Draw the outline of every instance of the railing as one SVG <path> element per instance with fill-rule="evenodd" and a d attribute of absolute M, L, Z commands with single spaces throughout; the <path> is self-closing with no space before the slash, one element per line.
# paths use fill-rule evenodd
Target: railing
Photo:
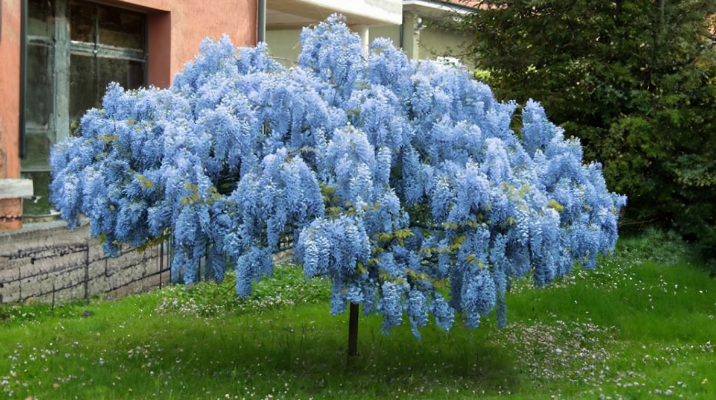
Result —
<path fill-rule="evenodd" d="M 295 229 L 288 229 L 282 234 L 277 249 L 273 250 L 274 261 L 280 261 L 290 256 L 294 247 L 293 241 Z M 207 266 L 207 257 L 203 257 L 200 261 L 195 280 L 196 283 L 203 281 L 209 281 L 214 279 Z M 165 267 L 170 268 L 176 251 L 170 241 L 160 243 L 160 263 L 164 260 L 163 254 L 166 248 L 168 265 Z M 183 275 L 181 270 L 179 271 L 172 271 L 170 281 L 175 284 L 183 282 Z M 226 265 L 228 270 L 231 265 Z M 164 267 L 160 264 L 160 269 Z M 162 286 L 160 281 L 160 287 Z"/>

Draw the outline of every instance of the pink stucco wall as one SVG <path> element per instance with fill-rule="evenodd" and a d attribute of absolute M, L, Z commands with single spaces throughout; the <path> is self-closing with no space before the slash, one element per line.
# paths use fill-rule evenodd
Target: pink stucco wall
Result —
<path fill-rule="evenodd" d="M 19 145 L 19 121 L 20 63 L 21 25 L 21 12 L 18 0 L 0 0 L 1 13 L 2 17 L 0 35 L 0 179 L 9 178 L 18 178 L 20 174 Z M 21 227 L 21 221 L 17 216 L 22 214 L 22 199 L 0 199 L 0 229 L 17 229 Z"/>
<path fill-rule="evenodd" d="M 2 19 L 2 30 L 0 34 L 0 179 L 7 178 L 16 178 L 20 176 L 19 150 L 19 126 L 20 58 L 21 34 L 21 17 L 20 2 L 16 0 L 0 0 Z"/>
<path fill-rule="evenodd" d="M 132 8 L 149 13 L 148 25 L 149 83 L 159 87 L 165 87 L 169 85 L 175 73 L 182 69 L 183 65 L 197 54 L 201 40 L 206 37 L 218 38 L 225 33 L 231 37 L 235 45 L 252 45 L 256 43 L 257 0 L 111 0 L 104 3 Z"/>

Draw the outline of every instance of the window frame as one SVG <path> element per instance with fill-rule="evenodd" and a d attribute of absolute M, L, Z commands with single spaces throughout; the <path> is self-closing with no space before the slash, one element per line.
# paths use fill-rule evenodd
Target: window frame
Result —
<path fill-rule="evenodd" d="M 23 42 L 26 47 L 24 57 L 27 64 L 26 49 L 32 46 L 47 47 L 52 55 L 52 60 L 48 62 L 49 74 L 53 93 L 52 112 L 46 130 L 26 126 L 27 106 L 22 104 L 21 139 L 23 143 L 28 135 L 48 135 L 51 144 L 57 143 L 72 135 L 70 126 L 71 60 L 72 55 L 92 57 L 95 59 L 95 80 L 99 78 L 99 58 L 131 61 L 142 63 L 143 68 L 142 87 L 146 86 L 148 81 L 148 14 L 136 10 L 85 0 L 53 0 L 51 36 L 30 35 L 26 28 L 23 37 Z M 119 47 L 101 43 L 100 30 L 100 7 L 111 7 L 115 9 L 123 9 L 142 14 L 142 50 Z M 71 13 L 70 9 L 72 4 L 84 4 L 94 6 L 93 21 L 94 25 L 93 42 L 71 40 Z M 26 145 L 21 153 L 22 164 L 21 173 L 46 172 L 53 170 L 48 163 L 40 163 L 37 156 L 33 157 Z M 26 16 L 30 6 L 28 0 L 23 0 Z M 24 75 L 22 85 L 27 85 L 27 74 Z M 97 95 L 105 89 L 96 87 Z M 23 24 L 27 26 L 28 20 L 24 19 Z M 22 68 L 28 69 L 26 64 Z"/>

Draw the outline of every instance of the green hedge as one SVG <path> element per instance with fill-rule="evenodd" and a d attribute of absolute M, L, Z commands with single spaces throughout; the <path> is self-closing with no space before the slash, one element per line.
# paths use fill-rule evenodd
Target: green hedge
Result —
<path fill-rule="evenodd" d="M 639 227 L 652 223 L 675 229 L 687 239 L 696 240 L 713 256 L 716 242 L 716 56 L 713 31 L 716 0 L 632 0 L 610 1 L 570 0 L 492 0 L 488 7 L 463 19 L 462 28 L 469 31 L 473 38 L 469 51 L 482 74 L 502 99 L 517 99 L 520 103 L 532 98 L 544 104 L 551 120 L 565 128 L 567 134 L 579 137 L 584 145 L 586 159 L 601 161 L 610 189 L 630 196 L 624 222 Z"/>

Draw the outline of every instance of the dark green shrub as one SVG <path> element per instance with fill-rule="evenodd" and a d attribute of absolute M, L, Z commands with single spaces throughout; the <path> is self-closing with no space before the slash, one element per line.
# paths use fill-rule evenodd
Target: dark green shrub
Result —
<path fill-rule="evenodd" d="M 713 256 L 716 243 L 716 57 L 713 31 L 716 0 L 630 0 L 608 1 L 571 0 L 492 0 L 490 6 L 465 18 L 462 27 L 470 31 L 474 39 L 469 49 L 476 64 L 500 98 L 524 102 L 530 98 L 543 102 L 551 120 L 565 128 L 567 135 L 579 136 L 585 148 L 585 158 L 602 162 L 609 189 L 627 194 L 630 199 L 623 222 L 636 224 L 651 223 L 675 230 L 688 240 L 698 240 Z"/>

